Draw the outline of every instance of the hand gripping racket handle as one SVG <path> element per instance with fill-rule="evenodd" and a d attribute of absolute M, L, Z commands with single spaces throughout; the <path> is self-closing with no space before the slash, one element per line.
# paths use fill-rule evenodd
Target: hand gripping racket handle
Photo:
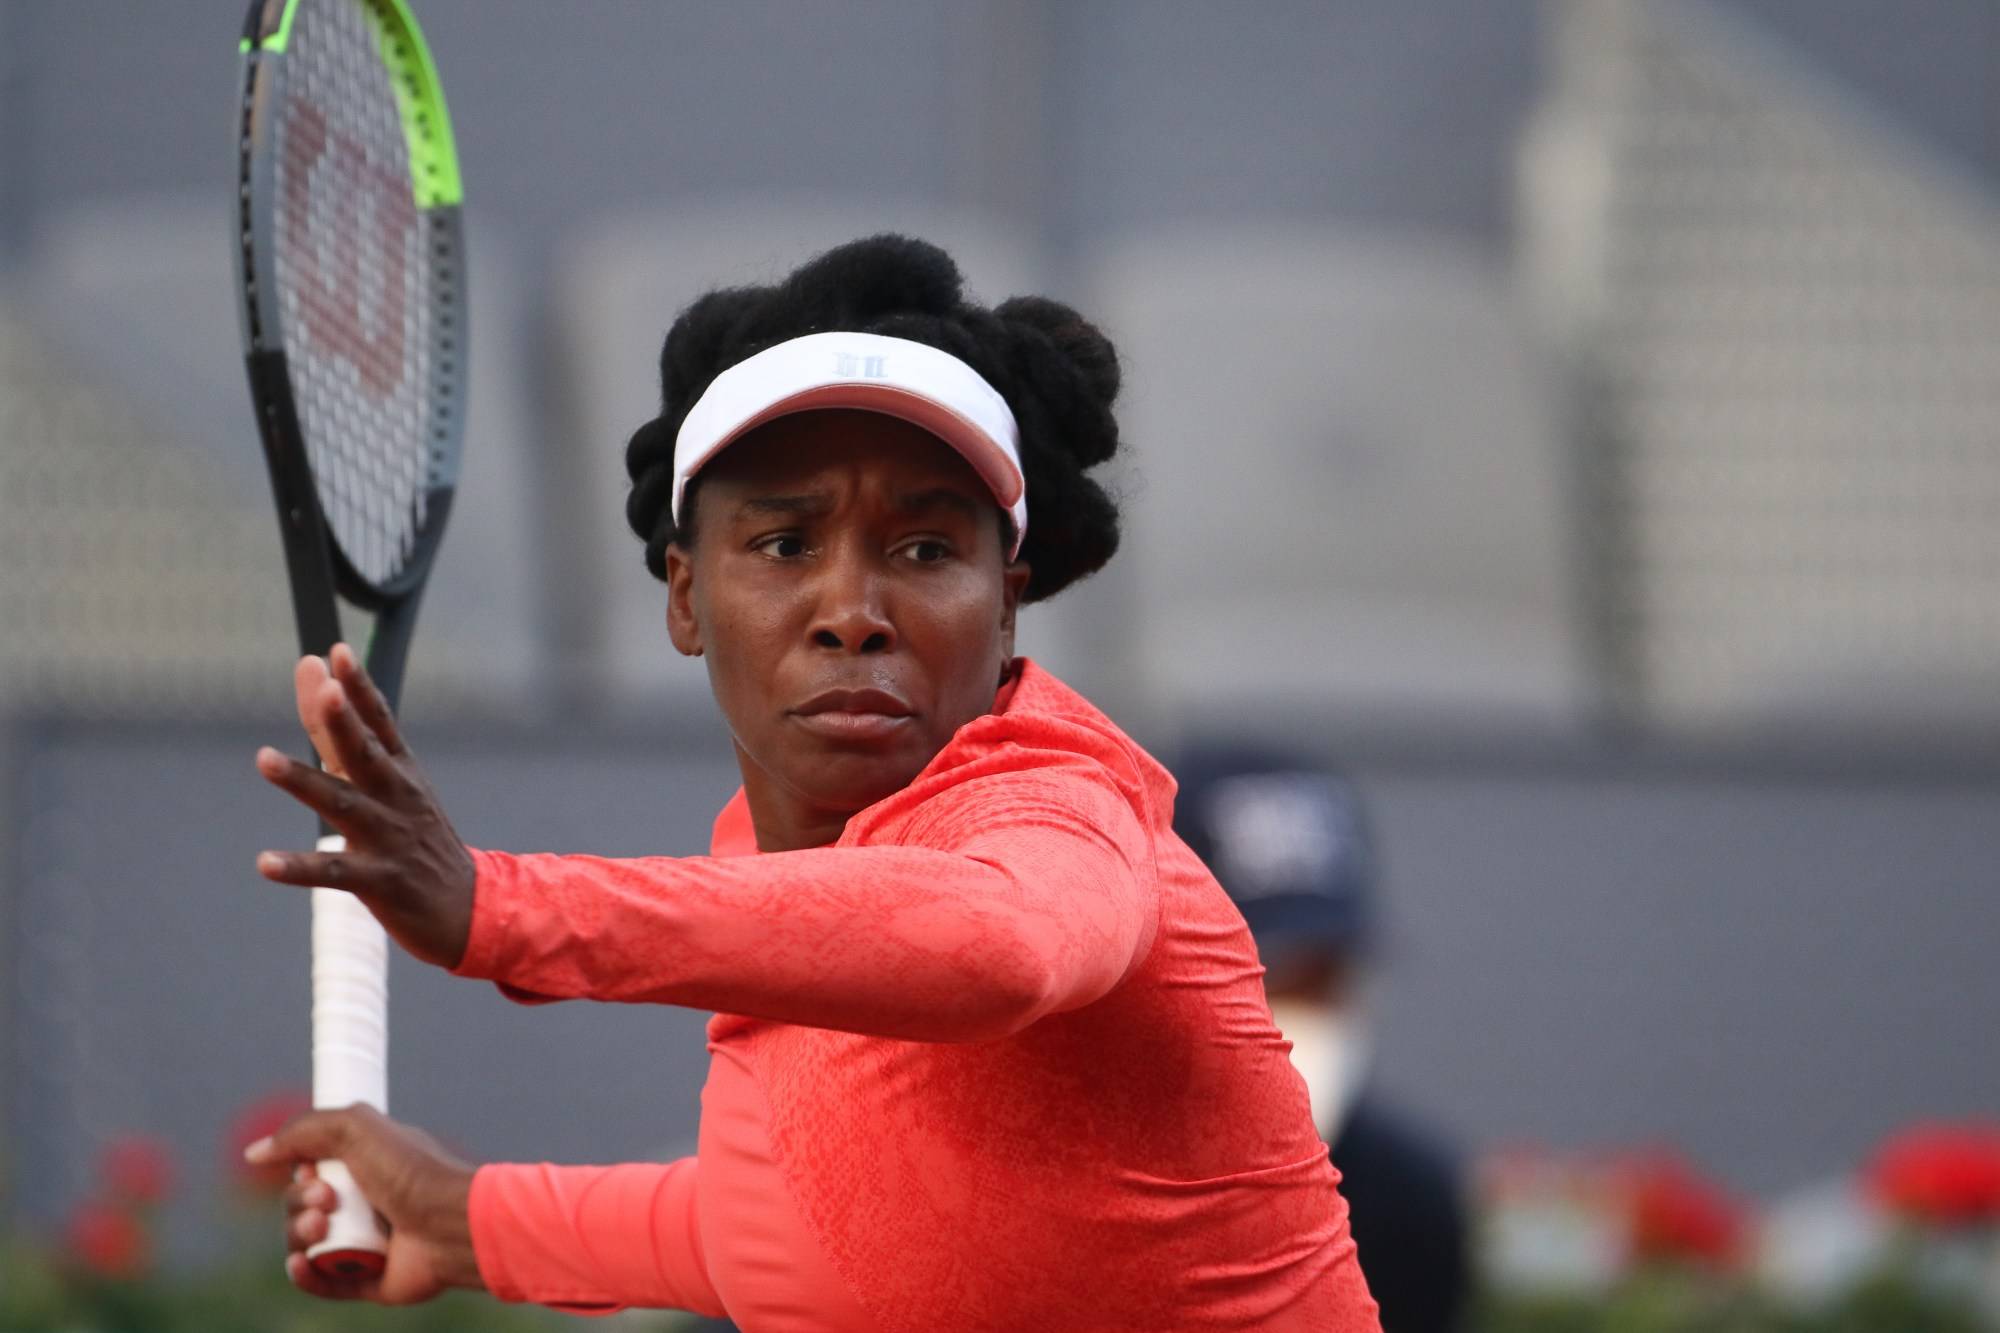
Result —
<path fill-rule="evenodd" d="M 381 925 L 351 893 L 333 889 L 312 889 L 312 995 L 313 1103 L 316 1108 L 341 1108 L 359 1102 L 387 1112 L 387 944 Z M 384 1267 L 387 1240 L 373 1208 L 360 1192 L 346 1166 L 336 1160 L 317 1163 L 318 1174 L 337 1194 L 326 1238 L 306 1251 L 309 1262 L 326 1275 L 351 1278 L 376 1275 Z M 321 836 L 317 845 L 321 852 L 345 850 L 343 836 Z"/>

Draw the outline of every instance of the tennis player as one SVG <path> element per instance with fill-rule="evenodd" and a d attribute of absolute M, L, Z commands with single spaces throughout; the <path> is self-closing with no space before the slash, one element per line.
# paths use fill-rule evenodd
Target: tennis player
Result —
<path fill-rule="evenodd" d="M 1117 449 L 1118 360 L 1106 338 L 1068 307 L 1038 297 L 971 305 L 946 254 L 911 239 L 883 235 L 829 251 L 776 285 L 711 292 L 678 317 L 661 353 L 664 410 L 630 440 L 628 517 L 666 589 L 667 628 L 678 652 L 703 658 L 744 779 L 715 822 L 710 856 L 622 859 L 466 849 L 351 650 L 301 661 L 295 679 L 301 718 L 330 772 L 261 750 L 259 771 L 347 834 L 345 853 L 263 853 L 258 868 L 273 881 L 351 889 L 412 955 L 530 1002 L 578 997 L 714 1010 L 697 1154 L 668 1164 L 467 1166 L 421 1133 L 365 1109 L 309 1112 L 251 1150 L 255 1161 L 302 1163 L 287 1199 L 291 1278 L 317 1295 L 411 1303 L 456 1285 L 581 1313 L 669 1306 L 731 1318 L 747 1330 L 1370 1330 L 1378 1328 L 1327 1153 L 1264 997 L 1252 937 L 1220 886 L 1171 829 L 1174 779 L 1091 704 L 1014 650 L 1015 611 L 1099 569 L 1118 546 L 1116 506 L 1087 472 Z M 324 1235 L 332 1191 L 303 1163 L 341 1158 L 392 1229 L 384 1274 L 346 1283 L 313 1272 L 301 1252 Z"/>

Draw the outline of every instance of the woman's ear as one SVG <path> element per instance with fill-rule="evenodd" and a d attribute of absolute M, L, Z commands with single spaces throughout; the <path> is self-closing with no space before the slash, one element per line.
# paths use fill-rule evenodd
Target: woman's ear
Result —
<path fill-rule="evenodd" d="M 677 543 L 667 545 L 665 556 L 668 591 L 666 618 L 671 641 L 683 656 L 700 657 L 703 651 L 700 623 L 694 607 L 694 572 L 691 556 Z"/>
<path fill-rule="evenodd" d="M 1014 561 L 1003 569 L 1003 600 L 1001 626 L 1003 654 L 1003 666 L 1014 658 L 1015 629 L 1018 609 L 1022 596 L 1031 577 L 1031 567 L 1024 562 Z"/>

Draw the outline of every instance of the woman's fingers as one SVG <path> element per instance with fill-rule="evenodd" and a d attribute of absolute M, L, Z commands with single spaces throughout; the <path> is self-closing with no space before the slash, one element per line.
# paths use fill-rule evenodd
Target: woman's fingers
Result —
<path fill-rule="evenodd" d="M 462 958 L 469 931 L 476 868 L 399 733 L 387 704 L 349 647 L 338 644 L 329 662 L 313 656 L 301 657 L 294 673 L 299 716 L 323 759 L 324 773 L 292 762 L 273 749 L 258 752 L 260 773 L 317 813 L 347 839 L 344 850 L 316 852 L 266 851 L 256 861 L 259 874 L 278 883 L 342 889 L 361 894 L 396 941 L 420 960 L 453 967 Z"/>
<path fill-rule="evenodd" d="M 380 1115 L 356 1108 L 306 1111 L 292 1118 L 274 1134 L 246 1146 L 244 1160 L 259 1165 L 288 1161 L 294 1163 L 294 1180 L 285 1193 L 287 1254 L 286 1273 L 293 1285 L 314 1296 L 332 1300 L 377 1299 L 380 1294 L 380 1278 L 346 1279 L 329 1277 L 313 1268 L 304 1251 L 325 1238 L 335 1200 L 333 1191 L 310 1164 L 315 1160 L 340 1157 L 356 1146 L 355 1135 Z"/>
<path fill-rule="evenodd" d="M 304 887 L 337 888 L 361 894 L 393 893 L 403 885 L 400 865 L 395 861 L 364 853 L 346 852 L 304 852 L 267 850 L 259 854 L 255 866 L 262 876 L 275 882 Z"/>
<path fill-rule="evenodd" d="M 295 1250 L 307 1249 L 325 1239 L 330 1226 L 329 1211 L 316 1207 L 301 1208 L 291 1215 L 287 1227 L 288 1248 Z"/>
<path fill-rule="evenodd" d="M 318 656 L 308 655 L 300 658 L 294 671 L 295 702 L 300 724 L 306 732 L 322 762 L 329 770 L 337 773 L 341 771 L 331 736 L 327 732 L 321 701 L 326 683 L 331 679 L 325 661 Z"/>
<path fill-rule="evenodd" d="M 301 656 L 294 673 L 295 698 L 299 719 L 326 768 L 343 776 L 357 776 L 349 770 L 357 763 L 372 762 L 379 777 L 383 768 L 392 766 L 386 755 L 406 752 L 386 704 L 349 648 L 337 644 L 330 661 L 344 665 L 337 675 L 328 659 L 312 655 Z"/>
<path fill-rule="evenodd" d="M 339 1199 L 332 1187 L 319 1178 L 314 1164 L 301 1160 L 294 1168 L 294 1177 L 283 1194 L 288 1278 L 302 1290 L 325 1299 L 356 1300 L 371 1295 L 371 1283 L 332 1279 L 314 1269 L 304 1252 L 325 1239 L 331 1226 L 331 1214 Z M 281 1158 L 285 1151 L 268 1138 L 256 1145 L 256 1156 L 260 1161 Z"/>
<path fill-rule="evenodd" d="M 401 757 L 408 751 L 388 702 L 366 671 L 357 655 L 348 644 L 335 644 L 329 657 L 329 664 L 334 676 L 345 688 L 363 724 L 374 733 L 385 751 L 392 756 Z"/>
<path fill-rule="evenodd" d="M 407 778 L 357 711 L 352 696 L 340 682 L 330 678 L 319 687 L 319 694 L 312 702 L 319 719 L 319 729 L 331 751 L 331 766 L 366 790 L 379 796 L 398 794 L 407 787 Z"/>
<path fill-rule="evenodd" d="M 310 1177 L 302 1176 L 287 1187 L 283 1196 L 285 1211 L 289 1217 L 310 1209 L 329 1211 L 335 1207 L 337 1198 L 331 1186 L 317 1179 L 316 1173 Z M 301 1170 L 308 1171 L 312 1170 L 311 1164 L 305 1164 Z"/>
<path fill-rule="evenodd" d="M 330 1158 L 339 1158 L 350 1144 L 358 1122 L 381 1119 L 380 1113 L 358 1104 L 347 1108 L 316 1109 L 301 1112 L 290 1119 L 275 1133 L 247 1145 L 243 1151 L 243 1160 L 255 1166 L 289 1161 L 295 1164 L 295 1187 L 317 1181 L 317 1172 L 312 1163 Z"/>
<path fill-rule="evenodd" d="M 354 784 L 294 759 L 271 747 L 263 747 L 257 754 L 256 761 L 260 774 L 273 784 L 319 814 L 350 839 L 386 832 L 392 821 L 390 813 L 379 803 L 359 790 Z"/>

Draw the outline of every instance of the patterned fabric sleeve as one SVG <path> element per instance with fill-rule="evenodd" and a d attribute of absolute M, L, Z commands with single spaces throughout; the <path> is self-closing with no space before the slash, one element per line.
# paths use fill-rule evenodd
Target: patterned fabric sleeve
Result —
<path fill-rule="evenodd" d="M 475 1253 L 482 1277 L 493 1294 L 508 1302 L 533 1301 L 575 1314 L 606 1315 L 628 1306 L 681 1309 L 716 1316 L 725 1313 L 707 1272 L 696 1218 L 696 1158 L 688 1157 L 664 1165 L 558 1166 L 547 1164 L 493 1164 L 475 1173 L 469 1207 Z"/>
<path fill-rule="evenodd" d="M 914 784 L 898 829 L 902 845 L 847 845 L 755 856 L 627 859 L 476 851 L 477 895 L 471 941 L 457 974 L 490 979 L 535 997 L 661 1003 L 908 1040 L 977 1041 L 1016 1033 L 1046 1015 L 1081 1007 L 1106 994 L 1138 964 L 1154 937 L 1159 900 L 1152 842 L 1129 789 L 1098 759 L 1075 749 L 1012 744 L 950 769 L 935 787 Z"/>

